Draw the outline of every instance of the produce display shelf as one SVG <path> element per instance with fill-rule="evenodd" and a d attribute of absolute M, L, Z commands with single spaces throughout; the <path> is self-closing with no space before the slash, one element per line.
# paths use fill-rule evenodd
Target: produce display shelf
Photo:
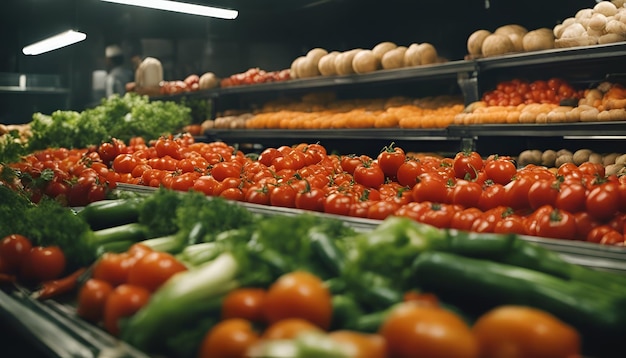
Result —
<path fill-rule="evenodd" d="M 626 247 L 603 245 L 579 241 L 545 238 L 522 235 L 521 239 L 533 242 L 556 252 L 569 262 L 597 269 L 617 272 L 622 274 L 626 274 Z M 382 222 L 379 220 L 365 219 L 331 214 L 318 213 L 296 209 L 262 205 L 242 202 L 234 202 L 247 208 L 254 213 L 269 215 L 294 215 L 302 213 L 309 213 L 342 220 L 351 227 L 360 232 L 366 232 L 372 230 Z M 156 190 L 156 188 L 139 185 L 121 183 L 117 186 L 119 190 L 132 192 L 142 194 L 149 194 Z"/>
<path fill-rule="evenodd" d="M 395 140 L 399 139 L 406 140 L 450 140 L 459 139 L 450 136 L 446 129 L 412 129 L 390 128 L 369 128 L 367 129 L 328 129 L 312 130 L 306 129 L 298 130 L 276 129 L 212 129 L 204 133 L 207 137 L 233 140 L 266 139 L 282 138 L 321 139 L 373 139 L 371 138 L 390 140 Z"/>
<path fill-rule="evenodd" d="M 75 305 L 57 300 L 38 301 L 30 296 L 27 290 L 18 286 L 0 290 L 0 314 L 6 322 L 11 322 L 14 334 L 21 334 L 34 345 L 28 349 L 37 349 L 37 354 L 41 354 L 51 357 L 78 357 L 82 358 L 109 357 L 148 358 L 146 354 L 110 335 L 102 329 L 79 318 L 76 314 Z"/>
<path fill-rule="evenodd" d="M 592 136 L 601 138 L 626 137 L 626 121 L 615 121 L 613 122 L 593 122 L 533 124 L 494 124 L 454 125 L 441 129 L 413 129 L 391 128 L 343 129 L 324 129 L 318 130 L 298 129 L 210 129 L 204 133 L 204 141 L 209 139 L 234 140 L 255 140 L 280 138 L 285 139 L 291 138 L 320 140 L 325 139 L 363 140 L 370 139 L 395 140 L 457 140 L 482 136 L 551 137 L 576 137 L 587 138 Z"/>
<path fill-rule="evenodd" d="M 9 86 L 0 86 L 0 93 L 6 93 L 29 94 L 68 94 L 71 90 L 67 88 L 39 87 L 31 87 Z"/>
<path fill-rule="evenodd" d="M 567 63 L 577 63 L 589 61 L 604 61 L 610 58 L 626 57 L 626 42 L 615 43 L 598 45 L 551 49 L 524 53 L 519 53 L 479 59 L 475 60 L 479 72 L 495 69 L 514 67 L 523 67 L 537 65 L 553 65 Z"/>
<path fill-rule="evenodd" d="M 355 74 L 336 76 L 320 76 L 316 77 L 247 85 L 232 86 L 177 94 L 150 97 L 154 100 L 178 100 L 182 98 L 217 98 L 230 95 L 253 94 L 286 91 L 348 87 L 366 84 L 390 84 L 411 81 L 424 81 L 442 78 L 457 79 L 459 74 L 466 74 L 475 71 L 475 65 L 473 61 L 458 60 L 444 63 L 395 69 L 381 70 L 365 74 Z"/>
<path fill-rule="evenodd" d="M 543 124 L 539 123 L 519 124 L 486 124 L 462 126 L 460 125 L 452 125 L 447 128 L 448 136 L 457 137 L 494 136 L 522 136 L 540 137 L 597 136 L 607 137 L 618 136 L 626 136 L 626 121 L 615 121 L 613 122 L 588 122 L 566 123 L 551 123 Z"/>

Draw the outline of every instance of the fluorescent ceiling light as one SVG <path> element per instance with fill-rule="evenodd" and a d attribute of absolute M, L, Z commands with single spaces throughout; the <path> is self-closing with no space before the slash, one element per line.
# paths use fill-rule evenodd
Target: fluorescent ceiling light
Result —
<path fill-rule="evenodd" d="M 82 41 L 86 39 L 86 35 L 87 34 L 71 30 L 66 31 L 37 42 L 23 48 L 22 52 L 26 55 L 37 55 L 54 50 Z"/>
<path fill-rule="evenodd" d="M 226 19 L 235 19 L 238 15 L 238 11 L 213 7 L 166 0 L 102 0 L 102 1 L 114 3 L 144 7 L 155 9 L 177 12 L 189 14 Z"/>

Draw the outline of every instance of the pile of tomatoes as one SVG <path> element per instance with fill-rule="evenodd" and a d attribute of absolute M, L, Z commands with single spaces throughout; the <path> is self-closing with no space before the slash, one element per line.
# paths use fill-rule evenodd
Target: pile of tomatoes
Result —
<path fill-rule="evenodd" d="M 498 83 L 496 89 L 484 93 L 482 99 L 488 106 L 516 106 L 521 104 L 544 103 L 559 105 L 562 100 L 578 99 L 582 97 L 582 91 L 577 91 L 568 83 L 562 79 L 552 78 L 546 81 L 542 80 L 538 80 L 531 82 L 519 79 Z"/>
<path fill-rule="evenodd" d="M 35 188 L 33 196 L 46 194 L 75 207 L 106 197 L 106 192 L 121 182 L 184 191 L 193 190 L 238 201 L 322 212 L 333 214 L 382 220 L 390 215 L 406 216 L 442 228 L 453 228 L 483 232 L 511 232 L 544 237 L 586 241 L 623 246 L 626 215 L 626 177 L 606 176 L 601 164 L 584 163 L 579 166 L 569 163 L 555 169 L 532 165 L 519 169 L 512 158 L 494 155 L 484 158 L 477 152 L 460 152 L 453 158 L 407 155 L 402 148 L 391 146 L 384 148 L 377 156 L 328 154 L 325 147 L 317 143 L 267 148 L 256 158 L 248 156 L 223 142 L 196 142 L 191 135 L 165 136 L 148 143 L 136 137 L 127 144 L 115 139 L 92 148 L 82 150 L 50 149 L 29 155 L 21 162 L 10 166 L 34 178 L 47 168 L 55 175 L 41 188 Z"/>
<path fill-rule="evenodd" d="M 16 234 L 12 234 L 0 239 L 0 282 L 14 282 L 18 281 L 27 284 L 36 284 L 60 278 L 66 269 L 66 259 L 64 254 L 58 246 L 34 246 L 28 238 L 22 235 Z"/>
<path fill-rule="evenodd" d="M 243 85 L 247 85 L 282 81 L 290 80 L 290 70 L 288 69 L 277 71 L 267 71 L 257 68 L 251 68 L 245 72 L 236 74 L 234 74 L 221 80 L 220 85 L 222 87 L 229 87 Z"/>

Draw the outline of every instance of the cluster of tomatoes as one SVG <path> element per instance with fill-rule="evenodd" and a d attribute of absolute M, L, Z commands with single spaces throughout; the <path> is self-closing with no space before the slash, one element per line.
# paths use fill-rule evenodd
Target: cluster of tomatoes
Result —
<path fill-rule="evenodd" d="M 186 266 L 176 259 L 173 255 L 163 252 L 153 250 L 142 244 L 135 244 L 128 251 L 121 253 L 106 252 L 94 265 L 92 276 L 79 288 L 77 307 L 77 314 L 86 320 L 95 323 L 102 323 L 105 329 L 113 335 L 118 335 L 120 330 L 118 323 L 121 317 L 129 317 L 146 304 L 153 293 L 167 280 L 176 273 L 187 270 Z"/>
<path fill-rule="evenodd" d="M 343 353 L 347 356 L 379 358 L 392 357 L 459 357 L 498 356 L 494 353 L 506 346 L 529 356 L 542 356 L 548 352 L 562 356 L 577 355 L 580 351 L 580 336 L 575 329 L 543 311 L 529 307 L 507 306 L 498 307 L 482 315 L 473 326 L 468 325 L 460 316 L 440 307 L 437 297 L 431 294 L 407 292 L 404 302 L 392 308 L 376 332 L 368 333 L 342 328 L 330 328 L 333 315 L 332 297 L 328 289 L 318 277 L 304 271 L 295 271 L 283 275 L 267 288 L 239 288 L 229 292 L 224 298 L 221 309 L 221 321 L 208 330 L 201 343 L 198 357 L 231 357 L 264 356 L 263 354 L 255 355 L 267 343 L 295 339 L 305 333 L 324 335 L 341 348 L 337 353 Z M 535 334 L 537 326 L 548 327 L 550 334 Z M 541 344 L 529 345 L 532 340 L 541 340 Z"/>
<path fill-rule="evenodd" d="M 0 244 L 0 282 L 12 282 L 17 281 L 29 284 L 36 284 L 56 279 L 62 276 L 66 268 L 66 259 L 64 254 L 58 246 L 34 246 L 28 238 L 22 235 L 16 234 L 11 234 L 1 239 Z"/>
<path fill-rule="evenodd" d="M 188 76 L 183 80 L 178 80 L 164 81 L 160 83 L 159 89 L 161 94 L 166 95 L 170 95 L 188 92 L 199 91 L 199 82 L 200 78 L 197 74 L 193 74 Z"/>
<path fill-rule="evenodd" d="M 484 93 L 482 99 L 485 102 L 490 106 L 516 106 L 522 104 L 544 103 L 551 104 L 559 104 L 564 100 L 579 99 L 582 95 L 582 91 L 577 91 L 568 83 L 562 79 L 554 78 L 547 80 L 538 80 L 531 82 L 519 79 L 498 83 L 496 89 Z"/>
<path fill-rule="evenodd" d="M 395 308 L 384 321 L 377 332 L 367 333 L 332 327 L 333 312 L 333 298 L 327 286 L 319 277 L 305 271 L 294 271 L 282 275 L 268 287 L 243 287 L 233 289 L 223 298 L 220 309 L 220 320 L 205 333 L 198 348 L 198 357 L 250 356 L 267 342 L 290 340 L 305 332 L 325 335 L 355 357 L 405 357 L 420 352 L 425 356 L 477 357 L 481 351 L 491 357 L 492 350 L 500 349 L 503 342 L 533 356 L 544 352 L 575 354 L 580 352 L 580 338 L 576 330 L 543 311 L 527 307 L 503 306 L 486 313 L 471 327 L 459 316 L 440 307 L 437 298 L 430 294 L 407 292 L 401 305 Z M 77 313 L 87 321 L 102 322 L 107 331 L 115 335 L 119 334 L 119 320 L 132 316 L 148 302 L 152 293 L 175 273 L 185 270 L 184 266 L 169 254 L 153 251 L 138 243 L 122 254 L 106 253 L 94 267 L 93 276 L 79 289 Z M 537 325 L 550 328 L 550 334 L 532 335 Z M 529 345 L 529 340 L 534 341 L 540 339 L 542 344 Z M 504 342 L 500 334 L 509 335 Z"/>
<path fill-rule="evenodd" d="M 481 157 L 477 152 L 460 152 L 453 158 L 407 155 L 402 148 L 391 146 L 383 149 L 378 156 L 329 154 L 322 145 L 315 143 L 264 149 L 257 158 L 250 157 L 223 142 L 196 142 L 190 134 L 175 137 L 165 136 L 147 144 L 138 137 L 127 144 L 115 139 L 88 150 L 49 149 L 27 156 L 24 161 L 11 166 L 34 176 L 49 168 L 55 175 L 39 193 L 49 195 L 76 207 L 103 198 L 108 190 L 120 182 L 184 191 L 193 190 L 238 201 L 322 212 L 333 214 L 382 220 L 391 215 L 405 216 L 442 228 L 453 228 L 484 232 L 510 232 L 545 237 L 588 241 L 605 244 L 623 245 L 626 208 L 626 177 L 605 176 L 603 165 L 584 162 L 579 166 L 569 163 L 555 169 L 531 165 L 518 169 L 511 158 L 500 156 Z"/>
<path fill-rule="evenodd" d="M 229 87 L 243 85 L 247 85 L 282 81 L 290 80 L 290 70 L 286 69 L 278 71 L 267 71 L 257 68 L 251 68 L 245 72 L 236 74 L 234 74 L 221 80 L 219 85 L 222 87 Z"/>

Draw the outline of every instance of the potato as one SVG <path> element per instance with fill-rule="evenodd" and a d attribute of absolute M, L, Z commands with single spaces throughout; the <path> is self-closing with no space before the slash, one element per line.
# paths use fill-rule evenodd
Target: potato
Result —
<path fill-rule="evenodd" d="M 329 76 L 336 75 L 337 71 L 335 65 L 335 61 L 336 57 L 341 53 L 337 51 L 332 51 L 326 55 L 321 58 L 318 63 L 318 69 L 321 75 L 325 76 Z"/>
<path fill-rule="evenodd" d="M 602 164 L 605 166 L 607 166 L 611 164 L 615 164 L 616 159 L 622 154 L 618 153 L 608 153 L 610 154 L 605 154 L 602 159 Z"/>
<path fill-rule="evenodd" d="M 516 24 L 509 24 L 497 28 L 494 32 L 496 34 L 509 35 L 513 33 L 519 34 L 522 36 L 528 32 L 528 30 L 524 27 L 520 25 Z"/>
<path fill-rule="evenodd" d="M 384 69 L 389 69 L 402 68 L 404 65 L 404 57 L 407 47 L 403 46 L 399 46 L 392 50 L 391 50 L 384 54 L 381 60 L 381 64 Z"/>
<path fill-rule="evenodd" d="M 482 45 L 484 40 L 487 36 L 491 35 L 491 32 L 487 30 L 482 29 L 476 31 L 469 36 L 467 43 L 467 49 L 469 54 L 475 56 L 482 55 Z"/>
<path fill-rule="evenodd" d="M 514 45 L 508 36 L 494 33 L 486 37 L 483 42 L 481 49 L 483 56 L 487 57 L 500 55 L 508 53 L 513 52 L 515 49 Z"/>
<path fill-rule="evenodd" d="M 617 8 L 614 4 L 609 1 L 602 1 L 598 3 L 593 7 L 593 9 L 594 13 L 598 13 L 602 14 L 606 16 L 612 16 L 616 14 L 617 12 Z"/>
<path fill-rule="evenodd" d="M 569 163 L 573 163 L 573 158 L 571 154 L 565 154 L 558 156 L 556 160 L 555 161 L 555 167 L 559 168 L 561 166 L 564 164 Z"/>
<path fill-rule="evenodd" d="M 419 54 L 421 65 L 424 65 L 436 63 L 438 61 L 438 57 L 437 52 L 435 48 L 432 44 L 428 43 L 420 43 L 417 47 Z"/>
<path fill-rule="evenodd" d="M 305 58 L 305 56 L 300 56 L 293 61 L 290 68 L 290 77 L 294 79 L 299 78 L 298 70 L 299 62 L 303 61 Z"/>
<path fill-rule="evenodd" d="M 344 75 L 353 74 L 354 70 L 352 64 L 353 59 L 357 52 L 362 49 L 354 49 L 352 50 L 346 51 L 338 55 L 335 59 L 335 67 L 338 75 Z"/>
<path fill-rule="evenodd" d="M 611 34 L 626 35 L 626 24 L 618 20 L 613 19 L 607 22 L 605 28 L 606 32 Z"/>
<path fill-rule="evenodd" d="M 588 28 L 593 30 L 600 31 L 600 32 L 604 30 L 607 23 L 607 17 L 604 15 L 599 13 L 595 13 L 591 18 L 587 26 Z"/>
<path fill-rule="evenodd" d="M 387 41 L 388 42 L 382 42 L 378 44 L 372 48 L 372 51 L 379 61 L 381 61 L 384 54 L 393 49 L 397 48 L 397 46 L 395 43 Z"/>
<path fill-rule="evenodd" d="M 570 150 L 566 149 L 561 149 L 557 151 L 557 157 L 560 156 L 564 155 L 568 155 L 572 156 L 573 154 Z"/>
<path fill-rule="evenodd" d="M 626 165 L 626 154 L 622 154 L 624 155 L 621 155 L 615 159 L 615 164 Z"/>
<path fill-rule="evenodd" d="M 205 72 L 199 79 L 199 89 L 208 89 L 217 87 L 219 84 L 219 82 L 217 78 L 214 73 L 210 72 Z"/>
<path fill-rule="evenodd" d="M 546 150 L 542 153 L 541 160 L 541 165 L 548 167 L 552 167 L 555 166 L 555 162 L 557 157 L 556 151 L 552 150 Z"/>
<path fill-rule="evenodd" d="M 328 51 L 322 48 L 314 48 L 309 51 L 306 55 L 306 57 L 312 60 L 311 62 L 317 64 L 321 58 L 322 57 L 328 54 Z"/>
<path fill-rule="evenodd" d="M 421 54 L 418 47 L 420 45 L 416 43 L 411 43 L 413 44 L 410 44 L 406 51 L 404 55 L 404 66 L 410 67 L 413 66 L 417 66 L 421 64 Z"/>
<path fill-rule="evenodd" d="M 619 173 L 624 170 L 625 166 L 622 164 L 610 164 L 605 166 L 605 175 L 607 176 L 620 174 Z"/>
<path fill-rule="evenodd" d="M 589 156 L 588 162 L 596 164 L 602 164 L 602 155 L 598 153 L 592 152 Z"/>
<path fill-rule="evenodd" d="M 522 46 L 524 51 L 536 51 L 554 48 L 554 36 L 552 30 L 545 28 L 541 28 L 529 32 L 523 37 L 522 42 Z"/>
<path fill-rule="evenodd" d="M 304 60 L 299 61 L 297 65 L 297 72 L 299 78 L 306 78 L 318 76 L 320 75 L 319 69 L 318 69 L 316 57 L 311 57 L 305 56 Z"/>
<path fill-rule="evenodd" d="M 585 36 L 586 36 L 586 30 L 584 26 L 579 23 L 575 23 L 571 25 L 565 28 L 565 29 L 560 37 L 561 38 L 579 38 Z"/>
<path fill-rule="evenodd" d="M 526 166 L 529 164 L 533 164 L 538 165 L 541 163 L 542 153 L 540 150 L 525 150 L 519 154 L 517 161 L 519 166 L 522 167 Z"/>
<path fill-rule="evenodd" d="M 588 161 L 590 156 L 593 152 L 591 149 L 580 149 L 576 151 L 575 151 L 573 155 L 573 163 L 577 165 L 579 165 L 583 163 Z"/>
<path fill-rule="evenodd" d="M 377 71 L 380 67 L 380 62 L 376 55 L 374 54 L 372 50 L 361 50 L 355 54 L 352 63 L 353 68 L 355 73 L 362 74 Z"/>

